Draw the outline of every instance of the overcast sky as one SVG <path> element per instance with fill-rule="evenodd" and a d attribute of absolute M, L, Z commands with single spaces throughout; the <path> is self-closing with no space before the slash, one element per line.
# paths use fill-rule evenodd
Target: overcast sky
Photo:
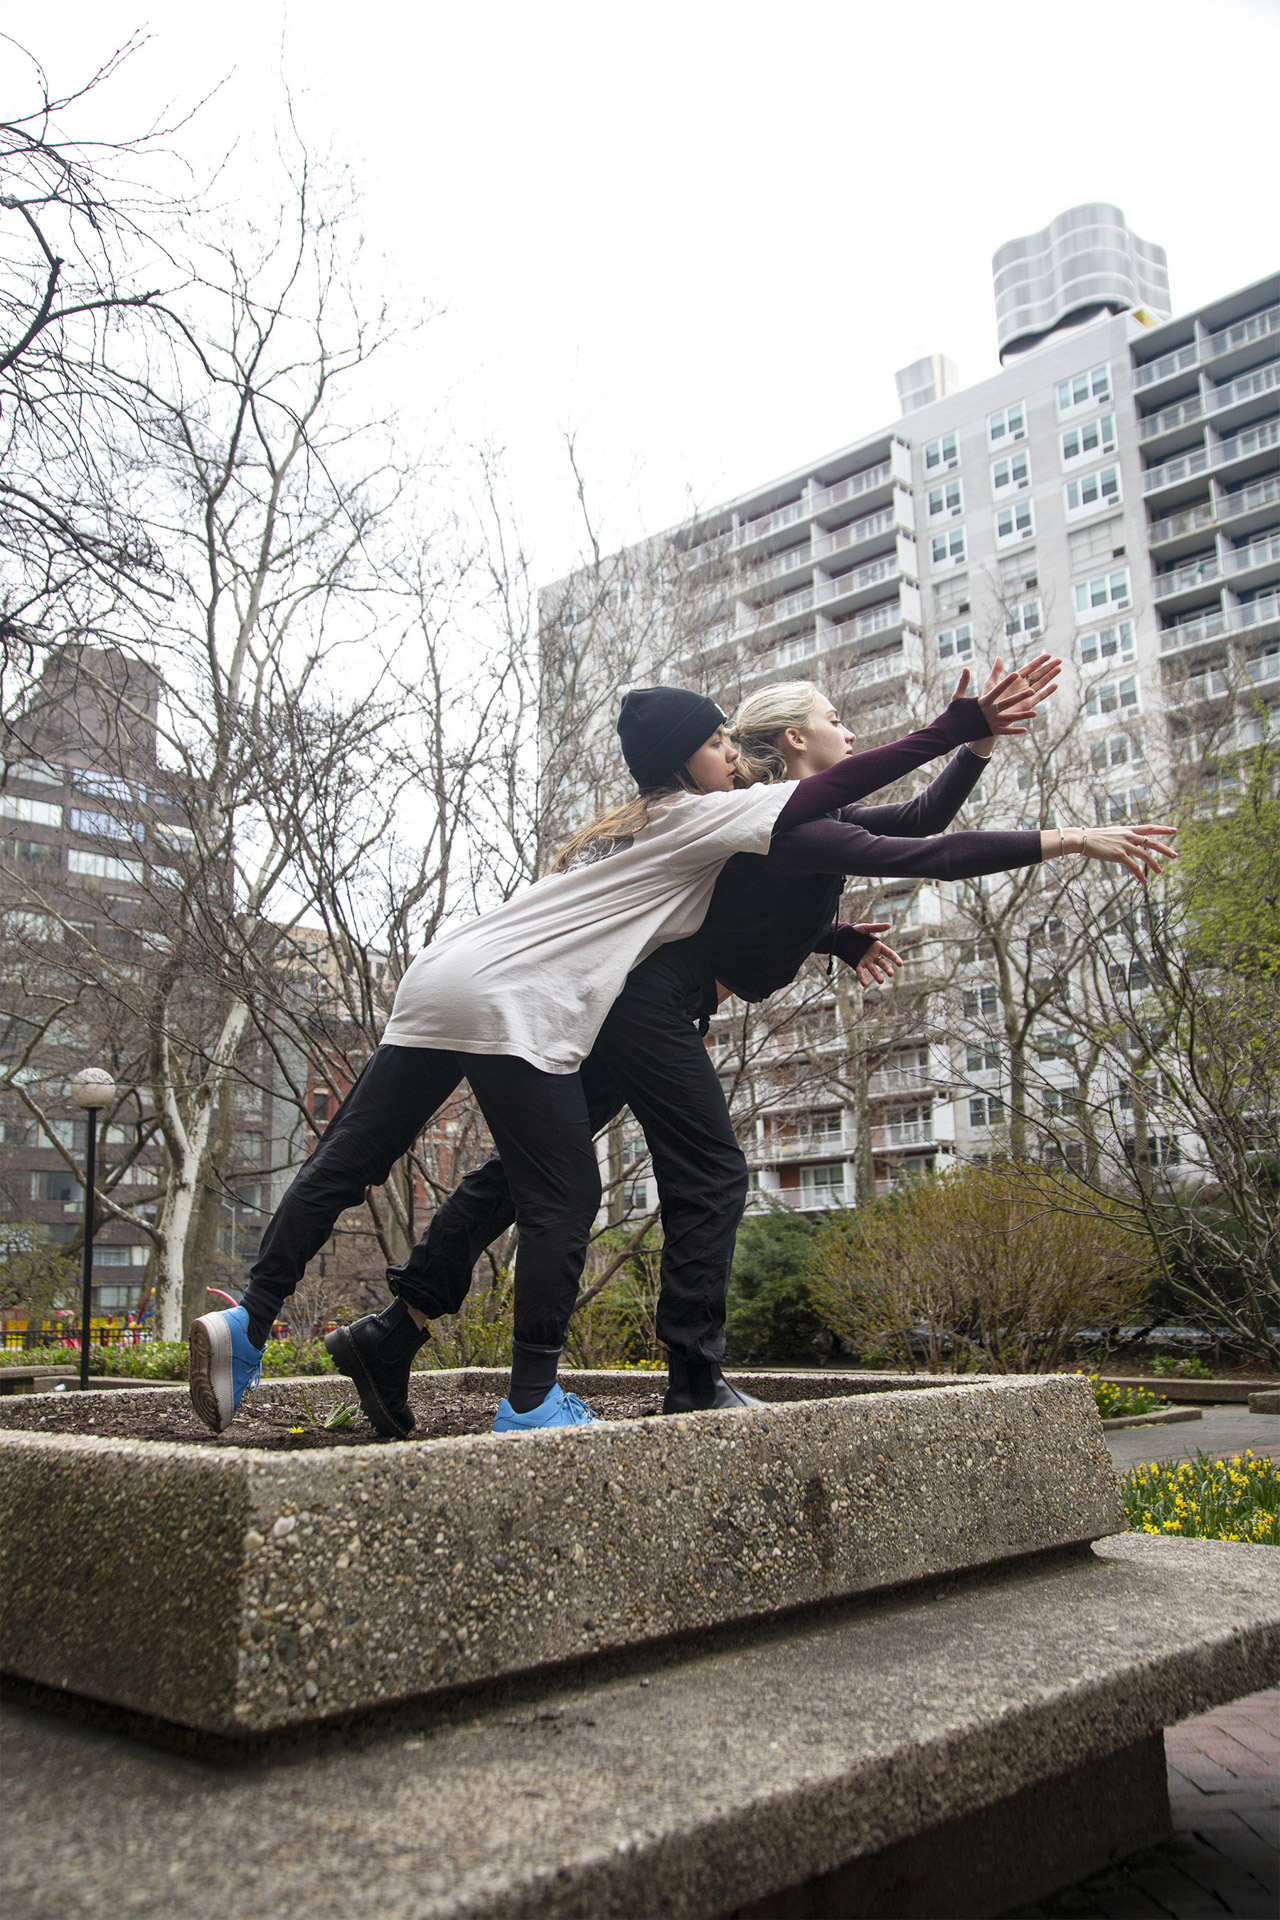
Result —
<path fill-rule="evenodd" d="M 186 104 L 224 74 L 230 79 L 184 141 L 211 154 L 277 113 L 282 69 L 299 100 L 304 131 L 349 158 L 367 195 L 371 272 L 414 309 L 441 311 L 401 364 L 408 394 L 423 413 L 444 409 L 461 437 L 497 440 L 544 580 L 571 562 L 576 532 L 561 450 L 564 432 L 575 431 L 612 540 L 628 539 L 804 463 L 897 417 L 893 372 L 928 351 L 949 353 L 967 385 L 997 370 L 989 258 L 997 245 L 1085 199 L 1117 202 L 1135 230 L 1167 248 L 1175 313 L 1258 277 L 1280 261 L 1275 189 L 1275 99 L 1280 70 L 1280 0 L 1051 0 L 775 5 L 649 0 L 643 5 L 385 4 L 385 0 L 218 0 L 213 6 L 120 0 L 7 0 L 4 25 L 42 58 L 56 87 L 73 83 L 139 25 L 153 38 L 101 103 L 110 132 L 131 132 L 169 101 Z"/>

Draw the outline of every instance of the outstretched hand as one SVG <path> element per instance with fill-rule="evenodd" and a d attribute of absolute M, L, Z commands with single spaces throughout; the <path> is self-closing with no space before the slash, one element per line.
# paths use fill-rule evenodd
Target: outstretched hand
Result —
<path fill-rule="evenodd" d="M 1145 886 L 1148 879 L 1148 869 L 1157 874 L 1163 871 L 1166 863 L 1179 857 L 1170 843 L 1178 829 L 1154 823 L 1143 823 L 1131 827 L 1088 829 L 1084 836 L 1083 850 L 1088 858 L 1125 867 Z"/>
<path fill-rule="evenodd" d="M 855 931 L 873 938 L 873 945 L 855 967 L 856 977 L 864 988 L 887 982 L 904 963 L 900 955 L 881 941 L 878 936 L 891 928 L 891 922 L 855 924 Z"/>
<path fill-rule="evenodd" d="M 1031 720 L 1037 706 L 1049 698 L 1056 689 L 1062 659 L 1043 652 L 1012 673 L 1002 676 L 1003 661 L 997 657 L 978 701 L 993 737 L 1026 733 L 1027 727 L 1018 723 Z M 961 673 L 954 698 L 967 696 L 971 678 L 970 671 L 966 668 Z"/>

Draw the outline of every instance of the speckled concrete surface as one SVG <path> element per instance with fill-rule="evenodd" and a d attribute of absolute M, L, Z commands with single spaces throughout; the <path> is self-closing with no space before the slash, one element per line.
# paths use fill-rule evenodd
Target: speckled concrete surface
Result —
<path fill-rule="evenodd" d="M 1098 1538 L 1125 1524 L 1089 1385 L 1081 1377 L 1050 1376 L 776 1405 L 743 1415 L 710 1413 L 524 1436 L 487 1436 L 295 1456 L 18 1432 L 0 1433 L 5 1529 L 13 1571 L 3 1603 L 6 1671 L 208 1730 L 255 1730 L 342 1712 L 819 1601 Z"/>
<path fill-rule="evenodd" d="M 1263 1686 L 1280 1673 L 1280 1556 L 1227 1543 L 1125 1537 L 1049 1562 L 845 1609 L 825 1621 L 762 1633 L 726 1651 L 658 1657 L 645 1674 L 544 1694 L 521 1705 L 475 1702 L 364 1747 L 272 1765 L 211 1766 L 31 1712 L 5 1709 L 7 1911 L 12 1920 L 285 1920 L 363 1920 L 708 1920 L 1148 1737 L 1163 1726 Z"/>

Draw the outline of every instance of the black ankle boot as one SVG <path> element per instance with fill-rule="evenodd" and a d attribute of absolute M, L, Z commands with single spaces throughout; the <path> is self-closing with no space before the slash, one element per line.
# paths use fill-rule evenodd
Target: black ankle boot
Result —
<path fill-rule="evenodd" d="M 378 1433 L 388 1438 L 406 1439 L 416 1423 L 407 1396 L 413 1358 L 429 1337 L 426 1331 L 418 1329 L 402 1299 L 397 1298 L 381 1314 L 365 1316 L 347 1327 L 337 1327 L 323 1341 L 340 1371 L 354 1382 L 365 1415 Z"/>
<path fill-rule="evenodd" d="M 740 1411 L 761 1406 L 762 1402 L 743 1392 L 725 1379 L 717 1363 L 669 1352 L 669 1385 L 663 1401 L 663 1414 L 669 1414 L 711 1409 Z"/>

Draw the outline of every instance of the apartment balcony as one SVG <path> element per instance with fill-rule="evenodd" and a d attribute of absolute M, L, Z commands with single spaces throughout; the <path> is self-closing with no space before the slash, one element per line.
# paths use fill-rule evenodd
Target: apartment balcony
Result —
<path fill-rule="evenodd" d="M 859 691 L 870 686 L 906 677 L 910 670 L 905 647 L 900 647 L 885 653 L 877 653 L 857 662 L 854 669 L 854 689 Z"/>
<path fill-rule="evenodd" d="M 898 531 L 913 531 L 913 527 L 904 522 L 895 504 L 831 531 L 815 527 L 811 551 L 815 560 L 839 553 L 856 557 L 859 548 L 875 543 L 883 543 L 886 537 Z"/>
<path fill-rule="evenodd" d="M 854 1206 L 857 1202 L 852 1182 L 833 1186 L 785 1188 L 753 1191 L 748 1198 L 747 1211 L 763 1211 L 769 1202 L 779 1202 L 797 1211 L 821 1211 Z"/>
<path fill-rule="evenodd" d="M 1280 390 L 1280 360 L 1274 360 L 1217 387 L 1209 396 L 1208 411 L 1214 415 L 1215 424 L 1220 432 L 1260 419 L 1275 410 L 1276 397 Z"/>
<path fill-rule="evenodd" d="M 1180 552 L 1198 549 L 1204 545 L 1204 532 L 1216 527 L 1219 518 L 1211 501 L 1200 501 L 1177 512 L 1165 515 L 1151 521 L 1148 527 L 1148 545 L 1154 556 L 1158 548 L 1163 550 L 1166 561 Z"/>
<path fill-rule="evenodd" d="M 739 636 L 755 634 L 797 618 L 810 612 L 814 605 L 814 588 L 812 584 L 753 609 L 747 608 L 741 609 L 737 629 Z"/>
<path fill-rule="evenodd" d="M 1213 364 L 1216 375 L 1220 369 L 1229 367 L 1234 373 L 1236 366 L 1252 365 L 1272 351 L 1280 334 L 1280 304 L 1248 317 L 1211 335 L 1204 345 L 1202 357 L 1204 363 Z"/>
<path fill-rule="evenodd" d="M 1183 710 L 1228 697 L 1232 691 L 1231 680 L 1223 668 L 1211 668 L 1203 672 L 1195 674 L 1167 689 L 1164 702 L 1170 710 Z"/>
<path fill-rule="evenodd" d="M 1139 424 L 1139 439 L 1143 445 L 1160 440 L 1167 440 L 1172 444 L 1177 437 L 1186 445 L 1198 436 L 1199 426 L 1205 411 L 1200 395 L 1196 394 L 1187 399 L 1153 414 L 1142 417 Z"/>
<path fill-rule="evenodd" d="M 832 1132 L 815 1131 L 793 1135 L 768 1135 L 748 1148 L 748 1158 L 766 1164 L 776 1161 L 813 1160 L 828 1159 L 853 1153 L 856 1148 L 856 1134 L 852 1126 L 844 1126 Z"/>
<path fill-rule="evenodd" d="M 836 576 L 818 575 L 816 583 L 816 599 L 818 605 L 829 608 L 837 604 L 847 610 L 867 605 L 882 597 L 884 587 L 902 577 L 899 556 L 895 553 Z"/>
<path fill-rule="evenodd" d="M 1232 578 L 1232 586 L 1237 591 L 1259 587 L 1273 580 L 1280 580 L 1280 530 L 1257 536 L 1247 544 L 1234 549 L 1229 557 L 1228 570 Z"/>
<path fill-rule="evenodd" d="M 749 589 L 759 587 L 777 578 L 782 578 L 811 566 L 813 557 L 810 545 L 806 543 L 802 546 L 790 548 L 761 560 L 743 571 L 743 585 Z"/>
<path fill-rule="evenodd" d="M 1210 459 L 1208 449 L 1202 446 L 1146 470 L 1143 476 L 1143 494 L 1148 496 L 1181 488 L 1187 490 L 1192 482 L 1209 471 Z"/>
<path fill-rule="evenodd" d="M 1194 341 L 1155 360 L 1137 366 L 1133 369 L 1132 386 L 1135 391 L 1157 388 L 1175 380 L 1185 380 L 1188 375 L 1194 375 L 1200 364 L 1200 346 Z"/>
<path fill-rule="evenodd" d="M 1160 637 L 1160 650 L 1163 656 L 1181 653 L 1220 637 L 1227 632 L 1227 619 L 1220 607 L 1189 619 L 1178 622 L 1162 630 Z"/>
<path fill-rule="evenodd" d="M 888 495 L 894 483 L 893 460 L 887 459 L 871 467 L 863 470 L 824 488 L 814 489 L 811 502 L 813 514 L 821 514 L 854 501 L 866 500 L 868 505 L 888 504 Z M 886 496 L 882 502 L 876 498 L 880 493 Z"/>
<path fill-rule="evenodd" d="M 1273 419 L 1242 431 L 1224 440 L 1214 449 L 1213 470 L 1233 469 L 1232 478 L 1250 476 L 1257 469 L 1261 478 L 1263 469 L 1272 464 L 1276 450 L 1280 448 L 1280 419 Z"/>
<path fill-rule="evenodd" d="M 1225 525 L 1230 525 L 1233 535 L 1248 530 L 1250 524 L 1258 521 L 1269 522 L 1276 517 L 1273 510 L 1280 501 L 1280 475 L 1272 474 L 1225 493 L 1220 502 L 1219 520 Z"/>
<path fill-rule="evenodd" d="M 1207 590 L 1217 594 L 1220 590 L 1216 584 L 1222 575 L 1217 556 L 1211 554 L 1159 572 L 1154 581 L 1154 600 L 1163 607 L 1177 600 L 1194 598 L 1197 593 L 1203 595 Z"/>
<path fill-rule="evenodd" d="M 1268 692 L 1280 684 L 1280 646 L 1272 646 L 1264 653 L 1248 661 L 1245 668 L 1248 679 L 1254 688 Z"/>
<path fill-rule="evenodd" d="M 811 511 L 808 502 L 802 498 L 735 527 L 731 537 L 731 545 L 737 550 L 787 530 L 807 520 Z"/>
<path fill-rule="evenodd" d="M 871 1144 L 873 1152 L 912 1151 L 934 1145 L 933 1118 L 926 1118 L 892 1121 L 871 1128 Z"/>
<path fill-rule="evenodd" d="M 1254 600 L 1230 609 L 1227 617 L 1229 630 L 1233 632 L 1257 632 L 1262 636 L 1269 637 L 1272 629 L 1280 630 L 1280 592 L 1269 590 L 1257 595 Z"/>
<path fill-rule="evenodd" d="M 928 1066 L 916 1064 L 903 1068 L 882 1068 L 868 1077 L 868 1092 L 872 1097 L 896 1095 L 930 1088 L 936 1084 L 934 1075 Z"/>

